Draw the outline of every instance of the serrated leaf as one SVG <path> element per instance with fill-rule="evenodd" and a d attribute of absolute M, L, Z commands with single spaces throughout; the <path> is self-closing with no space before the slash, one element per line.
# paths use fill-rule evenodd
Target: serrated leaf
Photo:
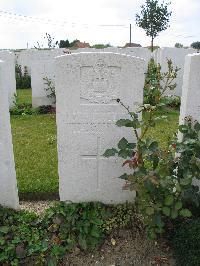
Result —
<path fill-rule="evenodd" d="M 136 144 L 134 143 L 128 143 L 127 146 L 128 149 L 134 149 L 136 146 Z"/>
<path fill-rule="evenodd" d="M 187 186 L 191 184 L 192 181 L 191 178 L 181 178 L 180 180 L 180 184 L 183 186 Z"/>
<path fill-rule="evenodd" d="M 126 149 L 127 147 L 128 141 L 124 138 L 123 138 L 119 141 L 118 146 L 118 148 L 121 149 Z"/>
<path fill-rule="evenodd" d="M 152 151 L 152 152 L 157 150 L 158 146 L 158 142 L 154 141 L 149 145 L 149 150 Z"/>
<path fill-rule="evenodd" d="M 0 232 L 4 233 L 5 234 L 9 232 L 9 227 L 7 226 L 1 226 L 0 228 Z"/>
<path fill-rule="evenodd" d="M 162 210 L 163 214 L 169 217 L 170 215 L 170 208 L 168 207 L 163 207 Z"/>
<path fill-rule="evenodd" d="M 172 210 L 171 213 L 171 217 L 172 219 L 176 219 L 178 216 L 178 211 L 176 210 Z"/>
<path fill-rule="evenodd" d="M 132 127 L 133 126 L 133 122 L 131 120 L 127 119 L 121 119 L 117 121 L 116 124 L 117 126 L 122 127 L 123 126 L 128 127 Z"/>
<path fill-rule="evenodd" d="M 118 152 L 118 156 L 124 159 L 126 159 L 128 156 L 130 159 L 131 155 L 130 150 L 121 150 Z"/>
<path fill-rule="evenodd" d="M 166 206 L 171 206 L 173 204 L 174 200 L 173 196 L 171 195 L 169 195 L 165 198 L 164 203 Z"/>
<path fill-rule="evenodd" d="M 185 133 L 188 132 L 188 128 L 189 129 L 187 125 L 181 125 L 179 126 L 179 130 L 181 133 Z"/>
<path fill-rule="evenodd" d="M 156 215 L 154 218 L 154 221 L 157 226 L 162 227 L 164 226 L 164 223 L 163 223 L 160 215 Z"/>
<path fill-rule="evenodd" d="M 105 157 L 110 157 L 115 156 L 116 152 L 117 153 L 119 152 L 115 149 L 114 148 L 110 149 L 107 149 L 103 155 Z"/>
<path fill-rule="evenodd" d="M 180 210 L 182 207 L 182 201 L 181 203 L 180 201 L 176 203 L 175 206 L 175 210 Z"/>
<path fill-rule="evenodd" d="M 154 213 L 154 208 L 152 207 L 147 207 L 145 210 L 146 214 L 149 215 L 153 215 Z"/>
<path fill-rule="evenodd" d="M 183 209 L 180 211 L 180 215 L 184 217 L 191 217 L 192 215 L 191 211 L 187 209 Z"/>
<path fill-rule="evenodd" d="M 118 178 L 125 180 L 128 180 L 128 176 L 126 173 L 122 175 Z"/>
<path fill-rule="evenodd" d="M 194 126 L 194 128 L 196 131 L 200 131 L 200 123 L 196 122 Z"/>

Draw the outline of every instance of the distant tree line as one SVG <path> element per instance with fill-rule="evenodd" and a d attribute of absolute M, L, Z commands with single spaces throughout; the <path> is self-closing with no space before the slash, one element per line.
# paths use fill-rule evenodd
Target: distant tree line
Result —
<path fill-rule="evenodd" d="M 80 42 L 78 41 L 80 40 L 76 39 L 71 42 L 70 43 L 68 39 L 66 40 L 60 40 L 59 44 L 59 48 L 67 48 L 74 47 L 75 46 L 77 42 Z"/>

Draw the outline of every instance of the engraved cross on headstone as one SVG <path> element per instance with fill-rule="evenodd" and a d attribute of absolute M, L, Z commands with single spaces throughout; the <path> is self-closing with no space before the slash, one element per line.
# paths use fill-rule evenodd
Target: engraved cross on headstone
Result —
<path fill-rule="evenodd" d="M 100 165 L 100 158 L 104 157 L 100 154 L 100 137 L 97 137 L 97 153 L 95 154 L 89 154 L 85 155 L 87 154 L 81 155 L 81 156 L 83 160 L 96 160 L 96 178 L 97 178 L 96 182 L 96 186 L 97 190 L 100 189 L 99 171 Z"/>

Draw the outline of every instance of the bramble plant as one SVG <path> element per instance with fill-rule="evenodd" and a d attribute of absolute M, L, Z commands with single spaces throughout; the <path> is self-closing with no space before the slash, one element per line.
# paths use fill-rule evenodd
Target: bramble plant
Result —
<path fill-rule="evenodd" d="M 56 99 L 55 86 L 52 81 L 52 80 L 47 77 L 45 77 L 42 79 L 46 82 L 44 83 L 47 87 L 46 86 L 45 90 L 48 94 L 47 97 L 51 99 L 52 99 L 54 105 L 56 103 Z"/>
<path fill-rule="evenodd" d="M 161 68 L 160 64 L 156 64 L 154 59 L 152 57 L 149 62 L 145 80 L 144 91 L 144 102 L 145 104 L 149 104 L 155 106 L 160 100 L 160 104 L 167 90 L 173 91 L 176 87 L 176 83 L 174 81 L 177 77 L 178 71 L 181 69 L 177 67 L 174 68 L 173 64 L 171 59 L 167 59 L 167 67 L 168 67 L 166 72 L 161 72 Z"/>
<path fill-rule="evenodd" d="M 116 155 L 125 159 L 123 166 L 127 166 L 133 170 L 131 174 L 124 173 L 120 178 L 126 180 L 124 189 L 136 190 L 136 204 L 138 212 L 143 215 L 147 228 L 148 234 L 150 238 L 155 238 L 157 233 L 163 233 L 166 218 L 174 219 L 180 216 L 185 217 L 191 216 L 190 210 L 184 207 L 184 195 L 187 195 L 189 191 L 199 191 L 192 184 L 193 177 L 200 178 L 200 124 L 196 122 L 194 128 L 191 122 L 179 127 L 180 132 L 184 133 L 184 139 L 179 143 L 176 138 L 172 141 L 166 149 L 161 149 L 157 141 L 146 137 L 148 131 L 151 127 L 155 127 L 158 120 L 166 117 L 157 117 L 157 111 L 166 105 L 162 100 L 162 96 L 168 89 L 173 90 L 175 87 L 174 80 L 176 77 L 178 69 L 174 69 L 170 60 L 168 60 L 168 72 L 162 74 L 153 67 L 148 78 L 146 97 L 148 104 L 140 105 L 137 112 L 131 112 L 129 108 L 119 99 L 116 100 L 122 107 L 126 109 L 129 115 L 130 119 L 120 119 L 115 124 L 120 127 L 127 127 L 133 130 L 137 143 L 131 143 L 123 137 L 119 142 L 118 147 L 106 150 L 103 156 L 108 157 Z M 145 113 L 147 118 L 144 122 L 140 120 L 140 113 Z"/>
<path fill-rule="evenodd" d="M 4 208 L 0 206 L 0 265 L 60 265 L 59 263 L 67 253 L 76 250 L 90 251 L 96 249 L 101 245 L 108 234 L 115 230 L 129 227 L 132 222 L 134 214 L 134 208 L 132 204 L 127 204 L 116 206 L 108 206 L 98 202 L 80 203 L 70 203 L 58 202 L 47 209 L 41 217 L 33 213 L 26 211 L 16 211 Z"/>

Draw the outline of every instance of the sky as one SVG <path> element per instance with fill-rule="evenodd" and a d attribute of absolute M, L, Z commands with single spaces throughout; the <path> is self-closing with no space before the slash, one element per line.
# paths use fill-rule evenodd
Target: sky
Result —
<path fill-rule="evenodd" d="M 150 45 L 150 38 L 146 36 L 144 30 L 136 26 L 135 21 L 135 14 L 140 12 L 140 7 L 146 0 L 69 0 L 0 0 L 0 49 L 14 49 L 33 48 L 39 42 L 40 46 L 47 47 L 47 41 L 44 37 L 46 32 L 50 34 L 56 42 L 62 39 L 72 41 L 76 39 L 90 43 L 91 45 L 100 43 L 109 44 L 113 46 L 122 46 L 129 41 L 129 25 L 132 24 L 132 42 L 139 43 L 144 47 Z M 161 47 L 174 47 L 175 43 L 179 42 L 188 47 L 193 41 L 200 41 L 200 0 L 171 0 L 171 4 L 169 8 L 173 13 L 170 19 L 170 28 L 160 34 L 155 40 L 155 44 Z"/>

